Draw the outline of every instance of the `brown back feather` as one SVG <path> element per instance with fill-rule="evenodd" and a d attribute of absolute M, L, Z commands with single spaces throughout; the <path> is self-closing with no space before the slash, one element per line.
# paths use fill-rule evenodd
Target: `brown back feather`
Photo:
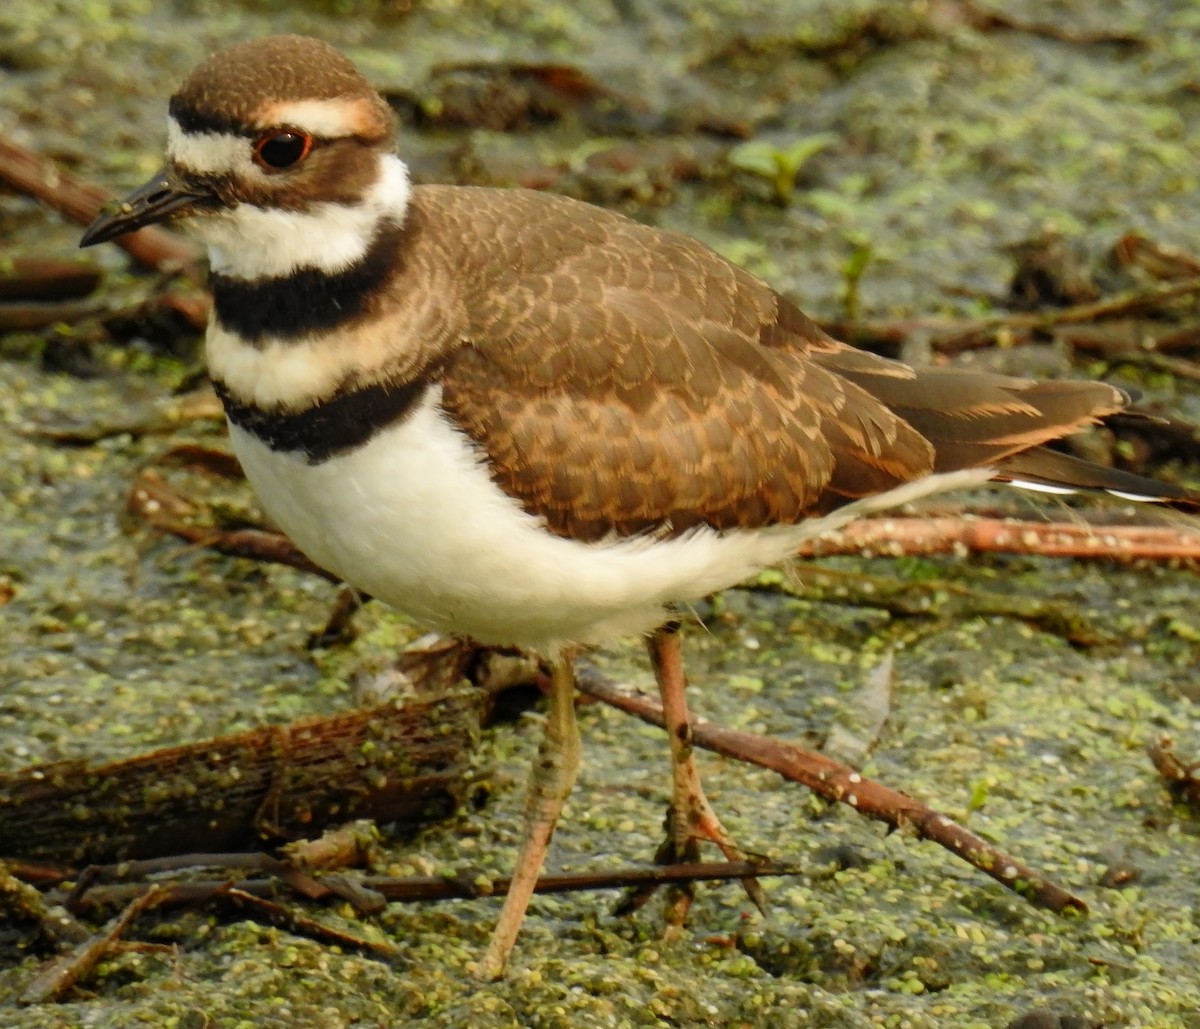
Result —
<path fill-rule="evenodd" d="M 542 193 L 421 187 L 413 195 L 419 210 L 446 223 L 428 237 L 479 240 L 458 277 L 468 283 L 466 338 L 446 359 L 443 404 L 450 415 L 487 455 L 496 481 L 557 533 L 581 539 L 645 532 L 676 534 L 700 524 L 724 530 L 793 523 L 929 474 L 1002 462 L 1123 408 L 1126 397 L 1110 385 L 1085 382 L 1040 382 L 972 371 L 914 368 L 867 354 L 833 340 L 779 294 L 692 239 L 656 230 L 601 210 Z"/>

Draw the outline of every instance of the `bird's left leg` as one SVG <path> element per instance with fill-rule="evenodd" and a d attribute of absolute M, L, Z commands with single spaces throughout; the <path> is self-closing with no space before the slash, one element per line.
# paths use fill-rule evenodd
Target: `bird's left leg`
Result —
<path fill-rule="evenodd" d="M 484 956 L 474 970 L 477 979 L 492 980 L 502 975 L 539 876 L 558 817 L 575 781 L 581 754 L 580 737 L 575 713 L 573 653 L 561 653 L 552 664 L 550 703 L 543 738 L 531 777 L 525 808 L 526 832 L 502 911 Z"/>

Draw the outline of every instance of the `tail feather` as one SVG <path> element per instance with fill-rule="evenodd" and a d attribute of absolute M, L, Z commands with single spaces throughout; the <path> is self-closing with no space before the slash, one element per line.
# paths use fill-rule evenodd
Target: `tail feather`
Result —
<path fill-rule="evenodd" d="M 1133 394 L 1105 383 L 1071 379 L 1042 381 L 945 367 L 911 367 L 828 342 L 809 355 L 814 362 L 867 394 L 856 406 L 853 396 L 833 421 L 850 423 L 856 414 L 860 423 L 873 411 L 870 400 L 882 405 L 923 437 L 933 451 L 932 471 L 937 476 L 972 469 L 991 470 L 993 479 L 1048 493 L 1101 492 L 1128 499 L 1158 502 L 1189 511 L 1200 511 L 1200 491 L 1096 464 L 1049 449 L 1046 445 L 1114 416 L 1149 417 L 1131 407 Z M 844 476 L 851 484 L 826 491 L 834 497 L 830 510 L 847 501 L 879 492 L 881 487 L 854 466 Z M 835 476 L 841 469 L 841 451 L 835 451 Z M 834 439 L 827 425 L 822 425 L 827 441 Z M 854 438 L 867 438 L 861 430 Z"/>
<path fill-rule="evenodd" d="M 1036 447 L 1008 457 L 996 465 L 996 480 L 1051 492 L 1091 491 L 1107 493 L 1125 499 L 1163 503 L 1186 510 L 1200 510 L 1200 492 L 1175 484 L 1100 465 L 1042 447 Z"/>
<path fill-rule="evenodd" d="M 816 355 L 817 362 L 860 387 L 918 431 L 934 446 L 934 471 L 942 472 L 1001 463 L 1010 457 L 1083 428 L 1126 408 L 1130 398 L 1124 391 L 1105 383 L 1082 380 L 1037 381 L 996 374 L 935 367 L 903 368 L 902 375 L 893 363 L 867 358 L 859 352 L 841 349 Z"/>

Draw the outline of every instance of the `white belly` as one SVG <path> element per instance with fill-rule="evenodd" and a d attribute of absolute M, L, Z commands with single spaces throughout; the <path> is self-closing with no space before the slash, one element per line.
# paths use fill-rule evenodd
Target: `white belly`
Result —
<path fill-rule="evenodd" d="M 930 477 L 887 495 L 796 526 L 720 534 L 704 528 L 671 540 L 631 539 L 582 544 L 553 535 L 496 486 L 484 469 L 480 452 L 443 416 L 434 389 L 409 417 L 356 450 L 314 466 L 298 455 L 274 452 L 252 436 L 231 425 L 233 446 L 267 512 L 311 559 L 353 585 L 438 630 L 494 644 L 515 644 L 546 652 L 565 644 L 594 642 L 616 635 L 646 631 L 665 621 L 664 604 L 692 600 L 735 583 L 786 556 L 799 541 L 844 523 L 863 510 L 881 508 L 936 490 L 986 479 L 987 472 Z"/>

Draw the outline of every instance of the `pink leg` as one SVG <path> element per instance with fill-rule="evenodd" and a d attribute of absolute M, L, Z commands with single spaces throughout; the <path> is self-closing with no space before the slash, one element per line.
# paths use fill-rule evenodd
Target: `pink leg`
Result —
<path fill-rule="evenodd" d="M 705 795 L 693 757 L 692 728 L 685 692 L 687 684 L 682 661 L 682 642 L 678 623 L 669 623 L 654 632 L 646 641 L 660 693 L 671 752 L 672 774 L 672 800 L 669 821 L 669 838 L 658 856 L 661 861 L 693 861 L 698 859 L 699 841 L 706 840 L 715 844 L 728 861 L 745 860 L 746 856 L 733 842 L 717 817 Z M 750 878 L 742 880 L 749 897 L 761 911 L 765 908 L 765 896 L 756 879 Z M 679 901 L 674 906 L 679 916 L 685 915 L 691 898 L 685 893 L 686 900 Z"/>
<path fill-rule="evenodd" d="M 555 662 L 552 669 L 550 701 L 544 736 L 532 774 L 526 802 L 526 834 L 500 916 L 484 956 L 472 972 L 480 980 L 493 980 L 502 976 L 541 870 L 555 826 L 565 801 L 573 787 L 581 756 L 580 738 L 575 716 L 573 654 L 563 654 Z"/>

